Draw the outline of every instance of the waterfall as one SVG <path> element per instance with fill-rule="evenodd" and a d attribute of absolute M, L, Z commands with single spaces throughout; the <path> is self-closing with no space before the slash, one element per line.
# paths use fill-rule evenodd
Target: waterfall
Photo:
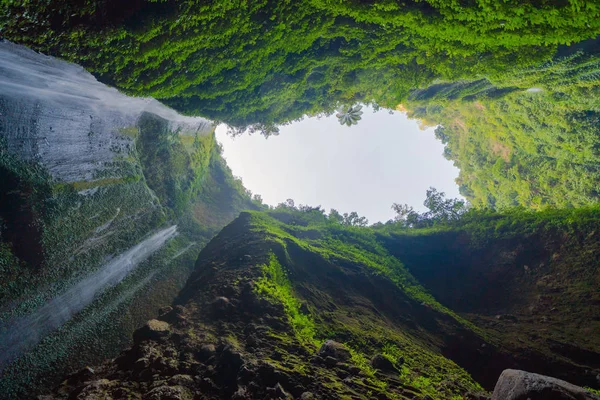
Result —
<path fill-rule="evenodd" d="M 61 326 L 90 303 L 99 294 L 122 281 L 134 268 L 163 246 L 168 241 L 177 234 L 177 226 L 175 225 L 160 231 L 121 254 L 101 267 L 98 271 L 83 279 L 63 294 L 53 299 L 30 314 L 4 323 L 0 327 L 0 370 L 9 362 L 25 350 L 34 346 L 49 332 Z"/>
<path fill-rule="evenodd" d="M 80 66 L 38 53 L 19 45 L 0 40 L 0 135 L 5 138 L 10 152 L 19 155 L 22 159 L 38 161 L 45 166 L 56 179 L 69 182 L 90 180 L 109 163 L 128 151 L 132 139 L 121 132 L 135 126 L 142 113 L 149 112 L 168 120 L 170 129 L 188 135 L 205 135 L 211 133 L 214 123 L 203 118 L 183 116 L 152 98 L 131 97 L 101 83 Z"/>

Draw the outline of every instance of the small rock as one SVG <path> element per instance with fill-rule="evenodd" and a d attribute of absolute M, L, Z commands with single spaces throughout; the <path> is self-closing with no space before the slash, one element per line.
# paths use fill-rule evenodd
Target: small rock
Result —
<path fill-rule="evenodd" d="M 301 394 L 300 399 L 301 400 L 314 400 L 315 398 L 314 394 L 310 392 L 305 392 Z"/>
<path fill-rule="evenodd" d="M 318 355 L 324 358 L 331 357 L 341 361 L 346 361 L 350 359 L 351 355 L 348 349 L 342 344 L 338 342 L 331 340 L 327 340 L 321 347 L 318 352 Z"/>
<path fill-rule="evenodd" d="M 349 373 L 353 375 L 358 375 L 361 371 L 361 369 L 360 368 L 355 366 L 351 366 L 348 370 Z"/>
<path fill-rule="evenodd" d="M 159 316 L 165 315 L 173 310 L 173 307 L 169 306 L 167 306 L 159 309 Z"/>
<path fill-rule="evenodd" d="M 150 362 L 149 359 L 144 357 L 137 360 L 134 365 L 134 371 L 140 371 L 149 367 L 150 366 Z"/>
<path fill-rule="evenodd" d="M 371 361 L 371 365 L 375 368 L 382 371 L 389 372 L 396 372 L 397 368 L 395 367 L 394 363 L 384 356 L 380 354 L 378 354 L 373 357 Z"/>
<path fill-rule="evenodd" d="M 78 383 L 86 382 L 92 380 L 95 374 L 95 372 L 90 366 L 86 367 L 74 374 L 68 379 L 71 384 Z"/>
<path fill-rule="evenodd" d="M 299 310 L 302 314 L 310 314 L 310 310 L 306 302 L 303 302 L 300 307 Z"/>
<path fill-rule="evenodd" d="M 204 361 L 208 360 L 210 358 L 216 354 L 216 349 L 214 345 L 212 344 L 206 344 L 202 345 L 198 353 L 198 356 L 199 360 Z"/>
<path fill-rule="evenodd" d="M 168 381 L 169 384 L 175 386 L 179 385 L 180 386 L 184 386 L 189 387 L 193 386 L 194 382 L 192 376 L 183 374 L 179 374 L 172 376 Z"/>
<path fill-rule="evenodd" d="M 289 399 L 293 400 L 293 396 L 285 391 L 279 382 L 274 386 L 276 387 L 268 388 L 267 387 L 267 391 L 271 396 L 271 398 L 278 399 Z"/>
<path fill-rule="evenodd" d="M 160 386 L 153 389 L 146 394 L 143 398 L 150 400 L 187 400 L 192 398 L 192 393 L 187 389 L 183 387 L 179 386 Z"/>
<path fill-rule="evenodd" d="M 211 304 L 213 308 L 214 311 L 222 311 L 224 310 L 230 306 L 230 301 L 227 297 L 221 296 L 219 296 L 214 299 Z"/>
<path fill-rule="evenodd" d="M 247 391 L 245 387 L 241 387 L 232 395 L 231 399 L 234 400 L 241 400 L 248 399 Z"/>
<path fill-rule="evenodd" d="M 523 399 L 538 400 L 598 400 L 598 397 L 580 387 L 558 379 L 524 371 L 518 370 L 508 369 L 503 371 L 496 385 L 492 396 L 492 400 L 519 400 Z"/>
<path fill-rule="evenodd" d="M 518 322 L 518 318 L 516 316 L 509 314 L 505 314 L 503 315 L 497 315 L 494 317 L 498 320 L 505 321 Z"/>
<path fill-rule="evenodd" d="M 250 335 L 246 338 L 246 342 L 247 346 L 252 347 L 256 347 L 256 346 L 258 343 L 258 341 L 255 335 Z"/>

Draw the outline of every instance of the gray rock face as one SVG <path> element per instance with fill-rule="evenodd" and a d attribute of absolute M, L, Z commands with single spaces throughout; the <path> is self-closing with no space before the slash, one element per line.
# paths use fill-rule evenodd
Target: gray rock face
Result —
<path fill-rule="evenodd" d="M 150 112 L 168 120 L 171 130 L 190 135 L 211 133 L 213 123 L 207 119 L 182 116 L 153 99 L 129 97 L 99 82 L 89 73 L 79 66 L 37 53 L 21 46 L 0 40 L 0 137 L 4 138 L 9 151 L 25 160 L 40 162 L 51 174 L 53 178 L 63 182 L 76 182 L 93 180 L 104 174 L 111 163 L 120 163 L 123 156 L 127 156 L 133 149 L 133 140 L 124 133 L 128 129 L 135 129 L 138 118 L 145 112 Z M 109 177 L 117 178 L 122 177 L 119 168 L 113 168 Z"/>
<path fill-rule="evenodd" d="M 593 394 L 580 387 L 558 379 L 524 371 L 508 369 L 503 371 L 496 385 L 492 396 L 492 400 L 598 400 L 600 397 Z"/>

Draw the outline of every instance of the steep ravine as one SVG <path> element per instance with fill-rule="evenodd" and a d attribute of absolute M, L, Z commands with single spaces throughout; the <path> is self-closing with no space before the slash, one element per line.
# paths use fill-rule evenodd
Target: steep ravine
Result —
<path fill-rule="evenodd" d="M 570 320 L 558 312 L 552 331 L 536 328 L 520 314 L 489 316 L 490 310 L 472 309 L 455 314 L 447 297 L 439 304 L 385 247 L 404 254 L 411 272 L 417 268 L 424 249 L 439 256 L 448 253 L 448 246 L 440 245 L 434 233 L 374 233 L 371 228 L 349 228 L 328 224 L 313 224 L 305 214 L 284 212 L 245 213 L 224 229 L 200 252 L 195 270 L 172 307 L 161 309 L 159 317 L 134 333 L 134 347 L 99 367 L 89 368 L 69 377 L 46 398 L 235 399 L 279 398 L 324 399 L 486 399 L 504 368 L 526 368 L 534 372 L 555 372 L 566 380 L 596 388 L 598 345 L 588 332 L 575 330 Z M 572 283 L 597 301 L 587 285 L 597 286 L 597 267 L 586 262 L 597 256 L 596 242 L 582 240 L 572 245 L 570 257 L 566 247 L 560 247 L 565 260 L 577 258 L 586 272 L 572 276 Z M 518 282 L 490 277 L 487 281 L 473 274 L 482 292 L 509 285 L 511 290 L 518 289 Z M 566 336 L 580 352 L 563 352 L 565 343 L 543 347 L 535 337 L 547 339 L 549 334 Z M 488 231 L 487 242 L 478 242 L 482 252 L 492 254 L 505 246 Z M 594 325 L 598 320 L 597 307 L 583 311 L 569 310 L 574 319 L 585 316 Z M 467 296 L 472 284 L 469 274 L 461 274 L 462 283 L 452 296 Z M 598 219 L 597 211 L 587 223 L 575 228 L 588 239 Z M 465 250 L 472 244 L 464 241 L 465 232 L 447 232 Z M 524 242 L 530 234 L 514 231 Z M 511 269 L 514 263 L 507 262 L 497 268 Z M 452 266 L 459 269 L 462 261 L 454 258 Z M 416 273 L 425 286 L 431 281 Z M 434 263 L 425 264 L 431 269 L 425 274 L 431 276 Z M 512 338 L 516 330 L 526 336 Z M 543 221 L 531 229 L 542 229 Z M 457 284 L 448 279 L 447 288 Z M 487 300 L 477 297 L 484 307 Z M 521 306 L 517 297 L 515 308 Z"/>

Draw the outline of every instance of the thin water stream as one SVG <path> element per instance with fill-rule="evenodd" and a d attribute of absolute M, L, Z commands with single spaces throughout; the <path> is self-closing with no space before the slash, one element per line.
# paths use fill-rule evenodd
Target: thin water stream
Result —
<path fill-rule="evenodd" d="M 169 240 L 177 234 L 177 226 L 173 225 L 156 233 L 102 266 L 98 271 L 80 281 L 65 293 L 51 300 L 29 315 L 14 320 L 10 320 L 0 326 L 0 368 L 23 351 L 35 345 L 48 333 L 62 325 L 94 300 L 97 295 L 121 282 L 133 269 L 159 249 Z"/>

